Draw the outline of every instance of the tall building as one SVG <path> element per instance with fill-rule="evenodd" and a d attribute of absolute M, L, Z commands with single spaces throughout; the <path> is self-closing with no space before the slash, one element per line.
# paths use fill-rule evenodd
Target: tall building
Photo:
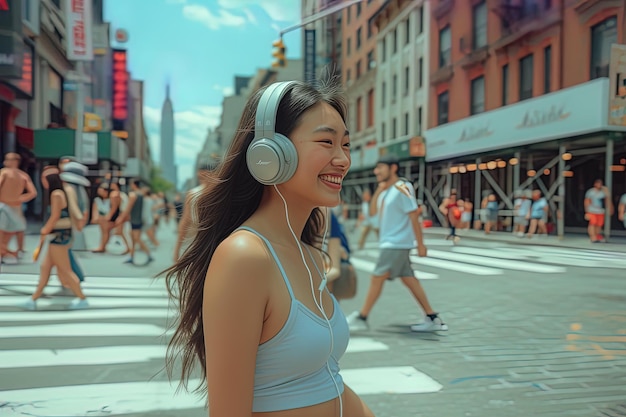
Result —
<path fill-rule="evenodd" d="M 430 0 L 430 109 L 426 139 L 428 171 L 427 188 L 442 190 L 457 189 L 462 198 L 472 200 L 477 209 L 486 193 L 494 192 L 500 204 L 500 218 L 510 224 L 515 190 L 539 189 L 550 202 L 550 222 L 556 225 L 557 233 L 583 231 L 586 226 L 583 204 L 585 190 L 591 187 L 595 179 L 602 179 L 615 199 L 626 191 L 625 119 L 611 121 L 610 115 L 620 113 L 619 96 L 624 94 L 610 86 L 624 70 L 617 71 L 610 77 L 610 63 L 612 58 L 617 67 L 619 50 L 612 45 L 626 43 L 626 5 L 623 0 L 590 1 L 542 0 L 486 0 L 467 2 L 447 0 Z M 624 230 L 613 215 L 605 223 L 605 234 Z M 443 195 L 433 195 L 432 202 Z"/>
<path fill-rule="evenodd" d="M 161 138 L 160 161 L 160 165 L 163 177 L 175 185 L 177 185 L 177 175 L 175 163 L 175 132 L 173 108 L 172 102 L 170 96 L 170 87 L 168 83 L 166 87 L 166 97 L 162 108 L 161 125 L 160 130 Z"/>

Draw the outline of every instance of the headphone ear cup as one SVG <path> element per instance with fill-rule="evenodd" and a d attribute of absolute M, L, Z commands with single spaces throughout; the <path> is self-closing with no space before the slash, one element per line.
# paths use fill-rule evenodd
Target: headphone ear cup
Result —
<path fill-rule="evenodd" d="M 279 175 L 275 183 L 280 184 L 286 182 L 292 178 L 296 171 L 298 164 L 298 157 L 296 149 L 292 141 L 282 134 L 276 133 L 275 138 L 276 143 L 282 152 L 282 159 L 280 163 Z"/>
<path fill-rule="evenodd" d="M 297 167 L 297 153 L 295 147 L 291 141 L 283 135 L 275 134 L 274 139 L 264 138 L 255 140 L 248 148 L 246 156 L 246 160 L 248 168 L 251 174 L 256 180 L 265 185 L 277 185 L 288 181 L 293 175 Z"/>

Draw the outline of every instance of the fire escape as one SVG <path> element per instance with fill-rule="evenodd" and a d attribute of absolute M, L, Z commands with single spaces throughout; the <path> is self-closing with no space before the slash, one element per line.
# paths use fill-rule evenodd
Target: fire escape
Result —
<path fill-rule="evenodd" d="M 560 22 L 562 18 L 561 13 L 558 7 L 554 7 L 546 8 L 544 0 L 494 0 L 492 10 L 501 20 L 501 37 L 492 47 L 497 51 L 531 36 L 536 33 L 542 32 L 551 26 Z"/>

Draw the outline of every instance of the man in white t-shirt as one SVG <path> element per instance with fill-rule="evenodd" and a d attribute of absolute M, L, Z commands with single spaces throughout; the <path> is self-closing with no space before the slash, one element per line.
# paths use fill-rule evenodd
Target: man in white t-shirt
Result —
<path fill-rule="evenodd" d="M 448 330 L 448 327 L 431 307 L 425 292 L 413 271 L 409 254 L 416 246 L 420 257 L 427 256 L 427 249 L 424 244 L 419 219 L 420 211 L 417 203 L 413 186 L 409 181 L 398 177 L 399 162 L 395 155 L 387 154 L 380 159 L 374 170 L 379 185 L 371 200 L 370 215 L 378 215 L 380 252 L 378 261 L 375 267 L 365 302 L 360 311 L 356 311 L 349 315 L 347 319 L 351 331 L 367 330 L 367 317 L 381 293 L 386 280 L 399 277 L 421 306 L 426 315 L 425 322 L 411 326 L 412 332 Z"/>

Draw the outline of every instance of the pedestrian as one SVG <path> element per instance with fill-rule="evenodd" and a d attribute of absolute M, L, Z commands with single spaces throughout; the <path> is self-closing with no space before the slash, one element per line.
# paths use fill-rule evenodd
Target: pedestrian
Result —
<path fill-rule="evenodd" d="M 593 187 L 586 191 L 584 202 L 585 218 L 588 222 L 588 234 L 592 243 L 596 243 L 605 242 L 605 238 L 602 234 L 602 228 L 604 225 L 606 213 L 608 209 L 609 216 L 613 214 L 613 208 L 610 194 L 607 187 L 603 186 L 603 181 L 597 178 L 594 182 Z"/>
<path fill-rule="evenodd" d="M 419 217 L 420 210 L 416 200 L 415 191 L 411 182 L 398 177 L 399 162 L 394 154 L 386 154 L 380 158 L 373 171 L 379 184 L 372 198 L 370 215 L 379 215 L 380 236 L 379 240 L 380 254 L 372 275 L 366 299 L 361 309 L 349 315 L 348 320 L 351 331 L 359 331 L 368 329 L 367 319 L 382 291 L 385 281 L 400 277 L 402 282 L 409 290 L 426 314 L 425 322 L 410 326 L 412 331 L 429 331 L 448 330 L 447 326 L 433 309 L 419 280 L 415 277 L 409 253 L 417 246 L 418 256 L 423 257 L 427 256 L 427 249 L 424 244 Z"/>
<path fill-rule="evenodd" d="M 485 208 L 487 212 L 487 222 L 485 226 L 485 234 L 490 234 L 492 229 L 498 230 L 498 209 L 499 211 L 498 203 L 496 199 L 496 195 L 492 193 L 487 197 L 487 201 L 485 205 Z"/>
<path fill-rule="evenodd" d="M 456 234 L 456 230 L 460 222 L 461 216 L 461 211 L 458 206 L 457 192 L 454 188 L 448 197 L 444 198 L 444 199 L 439 207 L 440 212 L 445 216 L 448 226 L 450 229 L 450 233 L 446 236 L 446 240 L 452 239 L 453 243 L 457 243 L 460 238 Z"/>
<path fill-rule="evenodd" d="M 345 124 L 346 111 L 345 100 L 334 85 L 317 87 L 300 81 L 276 83 L 254 94 L 244 108 L 241 121 L 225 157 L 211 181 L 202 190 L 191 210 L 195 221 L 193 241 L 168 273 L 169 287 L 181 308 L 179 321 L 170 346 L 171 355 L 183 354 L 182 376 L 185 382 L 192 373 L 192 365 L 199 360 L 208 389 L 208 407 L 210 416 L 249 416 L 259 412 L 265 417 L 292 416 L 348 416 L 373 417 L 372 413 L 357 395 L 344 384 L 339 369 L 339 362 L 348 344 L 349 330 L 339 304 L 325 287 L 322 246 L 324 217 L 319 207 L 334 207 L 340 203 L 341 184 L 350 166 L 349 136 Z"/>
<path fill-rule="evenodd" d="M 144 227 L 143 220 L 144 210 L 143 212 L 144 197 L 139 180 L 131 180 L 131 191 L 128 196 L 128 201 L 126 207 L 117 220 L 117 226 L 122 225 L 128 221 L 131 225 L 131 243 L 129 249 L 130 257 L 124 262 L 130 264 L 135 264 L 134 259 L 136 246 L 139 245 L 141 250 L 148 255 L 147 261 L 144 266 L 154 261 L 148 248 L 141 238 L 142 231 Z"/>
<path fill-rule="evenodd" d="M 111 226 L 108 220 L 108 216 L 111 210 L 111 205 L 109 197 L 110 189 L 108 182 L 102 182 L 98 188 L 94 200 L 92 210 L 92 223 L 99 225 L 101 238 L 99 247 L 91 251 L 94 253 L 101 253 L 105 252 L 107 243 L 109 241 Z"/>
<path fill-rule="evenodd" d="M 346 267 L 353 268 L 350 263 L 350 254 L 351 252 L 349 243 L 345 233 L 344 225 L 341 224 L 335 214 L 332 210 L 328 210 L 327 214 L 331 218 L 326 218 L 329 236 L 327 248 L 330 263 L 326 277 L 328 281 L 327 286 L 330 292 L 339 300 L 342 295 L 335 292 L 335 285 L 341 277 L 342 273 L 350 273 L 354 271 L 346 271 Z"/>
<path fill-rule="evenodd" d="M 82 291 L 78 277 L 72 270 L 69 255 L 72 237 L 72 228 L 81 229 L 82 219 L 82 214 L 78 206 L 76 194 L 73 196 L 71 186 L 66 190 L 58 173 L 51 173 L 45 176 L 50 204 L 49 208 L 50 212 L 48 220 L 41 229 L 41 240 L 46 239 L 50 234 L 50 238 L 47 251 L 40 266 L 40 276 L 36 290 L 20 307 L 30 310 L 35 310 L 37 300 L 43 295 L 43 291 L 48 283 L 52 269 L 56 267 L 58 277 L 63 287 L 69 288 L 77 297 L 70 304 L 69 309 L 83 309 L 88 307 L 88 302 Z"/>
<path fill-rule="evenodd" d="M 9 241 L 15 235 L 21 233 L 23 234 L 27 226 L 27 222 L 24 216 L 22 208 L 22 204 L 30 201 L 37 196 L 37 192 L 29 175 L 25 172 L 19 169 L 21 158 L 19 154 L 10 152 L 4 155 L 4 167 L 0 169 L 0 262 L 3 261 L 4 256 L 9 255 L 18 260 L 20 247 L 18 242 L 18 251 L 13 251 L 9 250 Z M 23 236 L 21 240 L 23 243 Z"/>
<path fill-rule="evenodd" d="M 174 262 L 176 262 L 180 256 L 183 245 L 192 233 L 192 218 L 191 207 L 195 204 L 195 200 L 200 196 L 205 186 L 209 180 L 210 173 L 214 168 L 214 166 L 210 164 L 203 164 L 199 166 L 196 174 L 199 185 L 189 190 L 186 196 L 185 202 L 183 205 L 183 210 L 178 227 L 177 235 L 177 239 L 174 250 Z"/>
<path fill-rule="evenodd" d="M 547 216 L 549 205 L 545 197 L 542 197 L 542 194 L 540 190 L 532 190 L 532 202 L 530 211 L 527 215 L 527 219 L 530 221 L 528 231 L 526 235 L 528 238 L 532 238 L 537 231 L 540 234 L 546 234 L 547 232 L 546 222 L 545 220 Z"/>
<path fill-rule="evenodd" d="M 59 174 L 65 185 L 72 188 L 77 197 L 77 202 L 82 214 L 82 219 L 79 228 L 74 227 L 73 232 L 73 240 L 72 245 L 76 244 L 75 239 L 77 235 L 81 235 L 83 240 L 84 238 L 82 231 L 89 217 L 89 198 L 85 187 L 89 187 L 91 183 L 86 177 L 88 170 L 86 166 L 77 162 L 69 162 L 62 165 L 62 172 Z M 73 252 L 72 248 L 68 250 L 72 269 L 78 277 L 80 282 L 84 282 L 85 275 Z M 64 189 L 68 188 L 64 186 Z"/>
<path fill-rule="evenodd" d="M 360 224 L 363 228 L 359 241 L 358 247 L 360 251 L 364 248 L 367 237 L 372 230 L 375 234 L 378 239 L 378 220 L 377 216 L 371 216 L 369 213 L 369 207 L 371 199 L 371 192 L 369 189 L 365 189 L 360 197 L 362 198 L 361 211 L 359 217 Z"/>
<path fill-rule="evenodd" d="M 626 193 L 624 193 L 621 197 L 619 201 L 618 208 L 618 218 L 623 224 L 626 229 L 626 218 L 625 214 L 626 210 Z"/>
<path fill-rule="evenodd" d="M 514 194 L 515 198 L 514 203 L 514 211 L 513 224 L 514 222 L 513 232 L 516 236 L 523 237 L 529 222 L 528 216 L 531 210 L 532 202 L 530 199 L 532 193 L 528 190 L 517 190 Z"/>

